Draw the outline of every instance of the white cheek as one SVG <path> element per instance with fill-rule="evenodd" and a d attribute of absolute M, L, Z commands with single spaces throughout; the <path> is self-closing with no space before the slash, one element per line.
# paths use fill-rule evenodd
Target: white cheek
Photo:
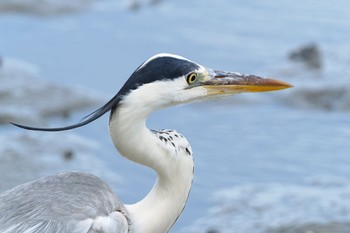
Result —
<path fill-rule="evenodd" d="M 203 97 L 207 96 L 207 90 L 202 87 L 197 87 L 186 89 L 188 85 L 184 77 L 175 80 L 163 82 L 162 81 L 146 84 L 141 86 L 137 89 L 132 91 L 123 102 L 128 105 L 139 106 L 139 108 L 147 108 L 151 111 L 173 105 L 176 105 L 190 102 L 202 99 Z"/>
<path fill-rule="evenodd" d="M 181 103 L 185 103 L 194 101 L 199 100 L 206 96 L 207 96 L 207 91 L 205 88 L 201 87 L 193 87 L 195 88 L 188 89 L 184 89 L 180 91 L 175 100 L 176 102 Z"/>

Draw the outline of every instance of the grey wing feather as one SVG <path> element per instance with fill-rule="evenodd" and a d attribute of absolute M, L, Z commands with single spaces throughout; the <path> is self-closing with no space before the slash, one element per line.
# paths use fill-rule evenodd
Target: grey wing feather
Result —
<path fill-rule="evenodd" d="M 107 232 L 111 229 L 117 232 L 128 232 L 129 227 L 127 213 L 124 207 L 107 184 L 94 175 L 80 172 L 70 172 L 47 177 L 42 179 L 21 185 L 0 194 L 0 233 L 22 232 L 35 233 L 41 232 L 74 233 L 92 233 L 96 232 L 103 233 Z"/>

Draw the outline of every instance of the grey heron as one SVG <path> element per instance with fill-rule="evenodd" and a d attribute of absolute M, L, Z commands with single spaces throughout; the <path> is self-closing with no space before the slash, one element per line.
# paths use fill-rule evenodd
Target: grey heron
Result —
<path fill-rule="evenodd" d="M 279 90 L 291 87 L 291 85 L 285 82 L 232 72 L 227 72 L 209 69 L 192 61 L 177 55 L 167 54 L 159 54 L 150 58 L 137 68 L 115 96 L 103 106 L 89 115 L 80 122 L 69 126 L 56 128 L 38 128 L 12 123 L 27 130 L 56 131 L 73 129 L 90 123 L 110 111 L 109 126 L 109 132 L 115 146 L 121 155 L 128 159 L 156 170 L 157 180 L 148 195 L 135 204 L 123 205 L 108 185 L 97 177 L 88 173 L 76 172 L 62 173 L 44 178 L 15 187 L 5 192 L 0 195 L 0 232 L 5 233 L 16 232 L 35 233 L 39 232 L 82 233 L 164 233 L 169 231 L 184 209 L 191 187 L 194 174 L 194 165 L 191 146 L 183 135 L 173 130 L 151 130 L 147 128 L 146 121 L 151 112 L 170 106 L 201 100 L 204 100 L 246 92 L 259 92 Z"/>

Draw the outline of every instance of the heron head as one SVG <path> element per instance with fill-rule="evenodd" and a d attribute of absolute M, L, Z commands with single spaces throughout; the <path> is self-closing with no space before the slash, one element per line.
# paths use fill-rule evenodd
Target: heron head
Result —
<path fill-rule="evenodd" d="M 290 84 L 277 80 L 250 75 L 242 74 L 235 72 L 228 72 L 210 69 L 204 67 L 187 59 L 176 55 L 166 54 L 158 54 L 148 60 L 135 70 L 129 79 L 118 93 L 120 97 L 116 106 L 120 104 L 139 104 L 139 107 L 147 107 L 151 112 L 159 108 L 196 101 L 204 100 L 241 93 L 250 92 L 262 92 L 280 90 L 287 88 L 292 87 Z"/>
<path fill-rule="evenodd" d="M 206 68 L 194 62 L 180 56 L 171 54 L 159 54 L 152 57 L 146 61 L 136 69 L 117 94 L 103 106 L 91 114 L 84 118 L 84 120 L 76 124 L 69 126 L 57 128 L 39 128 L 13 124 L 20 127 L 31 130 L 52 131 L 59 131 L 73 129 L 87 124 L 97 119 L 109 111 L 113 112 L 118 107 L 124 105 L 133 106 L 136 108 L 143 108 L 145 114 L 164 107 L 197 101 L 204 100 L 241 93 L 252 92 L 261 92 L 282 90 L 293 86 L 278 80 L 263 78 L 253 75 L 239 74 L 241 73 L 220 71 Z"/>

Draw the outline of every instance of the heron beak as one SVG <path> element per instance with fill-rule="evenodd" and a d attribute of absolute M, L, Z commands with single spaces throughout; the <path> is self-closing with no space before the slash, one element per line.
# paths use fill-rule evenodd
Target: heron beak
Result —
<path fill-rule="evenodd" d="M 240 93 L 255 92 L 260 92 L 275 91 L 293 87 L 292 85 L 285 82 L 273 79 L 267 78 L 263 78 L 253 75 L 248 75 L 230 72 L 212 70 L 208 73 L 212 78 L 199 84 L 206 89 L 209 95 L 220 95 Z"/>

